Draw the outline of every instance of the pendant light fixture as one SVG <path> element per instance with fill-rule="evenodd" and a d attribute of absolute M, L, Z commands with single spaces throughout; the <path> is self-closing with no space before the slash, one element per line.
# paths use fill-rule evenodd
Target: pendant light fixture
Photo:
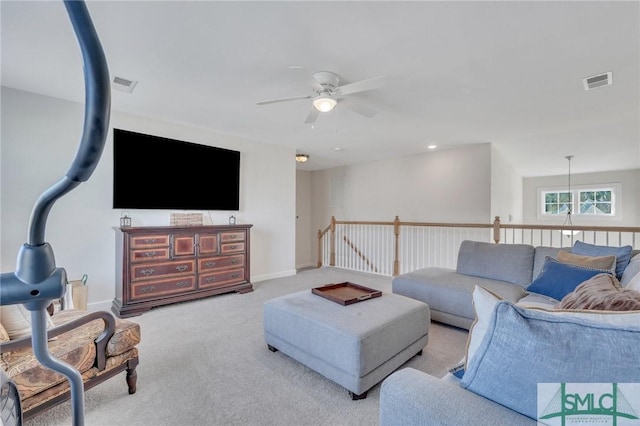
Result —
<path fill-rule="evenodd" d="M 573 155 L 569 155 L 565 157 L 568 161 L 568 186 L 567 191 L 569 198 L 568 206 L 568 210 L 566 216 L 563 226 L 569 227 L 573 227 L 572 219 L 571 217 L 572 213 L 573 201 L 573 195 L 571 191 L 571 161 L 574 157 Z M 581 231 L 571 230 L 562 230 L 561 233 L 568 237 L 578 234 Z"/>

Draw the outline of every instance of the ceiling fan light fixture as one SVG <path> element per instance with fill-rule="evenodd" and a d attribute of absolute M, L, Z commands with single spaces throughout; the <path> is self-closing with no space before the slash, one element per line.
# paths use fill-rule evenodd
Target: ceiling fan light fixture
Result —
<path fill-rule="evenodd" d="M 295 158 L 297 163 L 302 163 L 306 162 L 309 158 L 309 155 L 307 154 L 296 154 L 296 156 Z"/>
<path fill-rule="evenodd" d="M 321 95 L 313 99 L 313 106 L 320 112 L 328 112 L 334 109 L 338 101 L 329 95 Z"/>

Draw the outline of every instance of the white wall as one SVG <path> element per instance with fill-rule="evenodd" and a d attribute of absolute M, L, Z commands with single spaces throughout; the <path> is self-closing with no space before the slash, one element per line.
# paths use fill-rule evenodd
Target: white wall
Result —
<path fill-rule="evenodd" d="M 340 220 L 393 221 L 397 214 L 402 221 L 489 223 L 493 220 L 491 213 L 491 146 L 487 143 L 457 149 L 445 150 L 357 165 L 312 172 L 312 219 L 314 232 L 327 226 L 332 215 Z"/>
<path fill-rule="evenodd" d="M 82 129 L 83 105 L 2 87 L 1 96 L 1 130 L 0 265 L 3 272 L 14 271 L 18 248 L 26 242 L 30 212 L 38 196 L 63 176 L 75 155 Z M 240 212 L 235 212 L 238 223 L 251 223 L 251 275 L 254 282 L 295 273 L 295 166 L 293 150 L 191 127 L 116 112 L 112 112 L 110 127 L 120 128 L 241 151 L 241 187 Z M 110 130 L 101 160 L 90 179 L 62 198 L 53 206 L 47 224 L 46 239 L 54 249 L 57 265 L 65 268 L 70 279 L 76 279 L 85 273 L 89 276 L 89 309 L 108 309 L 115 293 L 115 227 L 119 225 L 120 210 L 112 210 L 112 130 Z M 134 226 L 169 225 L 170 211 L 131 211 Z M 202 212 L 216 224 L 228 224 L 228 212 Z M 201 187 L 203 194 L 214 194 L 216 183 Z"/>
<path fill-rule="evenodd" d="M 499 216 L 502 223 L 523 223 L 523 182 L 522 178 L 513 167 L 496 148 L 492 146 L 491 155 L 491 217 Z"/>
<path fill-rule="evenodd" d="M 317 230 L 314 231 L 311 226 L 312 222 L 311 213 L 311 172 L 299 170 L 296 173 L 296 268 L 300 269 L 315 266 L 317 262 L 312 256 L 312 248 L 316 241 Z"/>
<path fill-rule="evenodd" d="M 640 170 L 633 170 L 578 174 L 571 174 L 571 185 L 576 187 L 582 185 L 620 184 L 621 190 L 620 198 L 621 218 L 617 220 L 602 218 L 596 218 L 589 220 L 574 214 L 571 219 L 574 225 L 626 226 L 640 226 Z M 538 188 L 553 188 L 566 189 L 568 184 L 568 175 L 543 177 L 527 178 L 523 179 L 524 211 L 524 222 L 529 224 L 557 222 L 557 219 L 538 219 Z"/>

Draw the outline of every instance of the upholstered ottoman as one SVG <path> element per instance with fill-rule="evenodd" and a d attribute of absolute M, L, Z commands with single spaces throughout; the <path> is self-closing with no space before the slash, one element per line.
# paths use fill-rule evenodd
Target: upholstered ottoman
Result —
<path fill-rule="evenodd" d="M 423 349 L 427 345 L 430 320 L 430 310 L 428 305 L 419 301 L 390 293 L 384 293 L 379 297 L 345 306 L 314 294 L 309 289 L 269 300 L 263 306 L 265 340 L 270 350 L 274 352 L 278 350 L 347 389 L 353 400 L 365 398 L 367 391 Z"/>

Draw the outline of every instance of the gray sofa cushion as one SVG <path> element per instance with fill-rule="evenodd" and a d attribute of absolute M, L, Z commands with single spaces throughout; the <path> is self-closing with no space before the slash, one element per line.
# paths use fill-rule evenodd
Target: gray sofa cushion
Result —
<path fill-rule="evenodd" d="M 495 244 L 467 240 L 462 242 L 458 253 L 457 272 L 462 274 L 504 281 L 524 286 L 531 284 L 535 250 L 533 246 L 522 244 Z"/>
<path fill-rule="evenodd" d="M 412 425 L 467 426 L 494 425 L 537 425 L 536 421 L 464 389 L 459 386 L 426 374 L 412 368 L 405 368 L 394 373 L 383 381 L 380 393 L 380 401 L 379 424 L 383 426 Z"/>
<path fill-rule="evenodd" d="M 442 312 L 466 318 L 471 322 L 475 317 L 472 300 L 473 291 L 476 285 L 480 285 L 505 299 L 515 303 L 526 294 L 521 286 L 498 280 L 461 274 L 452 269 L 431 267 L 422 269 L 395 277 L 392 281 L 392 289 L 393 293 L 416 299 L 428 304 L 431 309 L 432 318 L 439 319 L 436 313 Z"/>
<path fill-rule="evenodd" d="M 640 273 L 640 251 L 636 250 L 632 257 L 623 274 L 620 279 L 621 285 L 625 286 L 629 283 L 636 274 Z"/>
<path fill-rule="evenodd" d="M 571 247 L 562 248 L 543 246 L 539 246 L 535 248 L 534 261 L 533 272 L 532 277 L 532 281 L 536 279 L 539 275 L 541 271 L 545 261 L 546 256 L 557 258 L 558 252 L 562 250 L 571 253 Z"/>

